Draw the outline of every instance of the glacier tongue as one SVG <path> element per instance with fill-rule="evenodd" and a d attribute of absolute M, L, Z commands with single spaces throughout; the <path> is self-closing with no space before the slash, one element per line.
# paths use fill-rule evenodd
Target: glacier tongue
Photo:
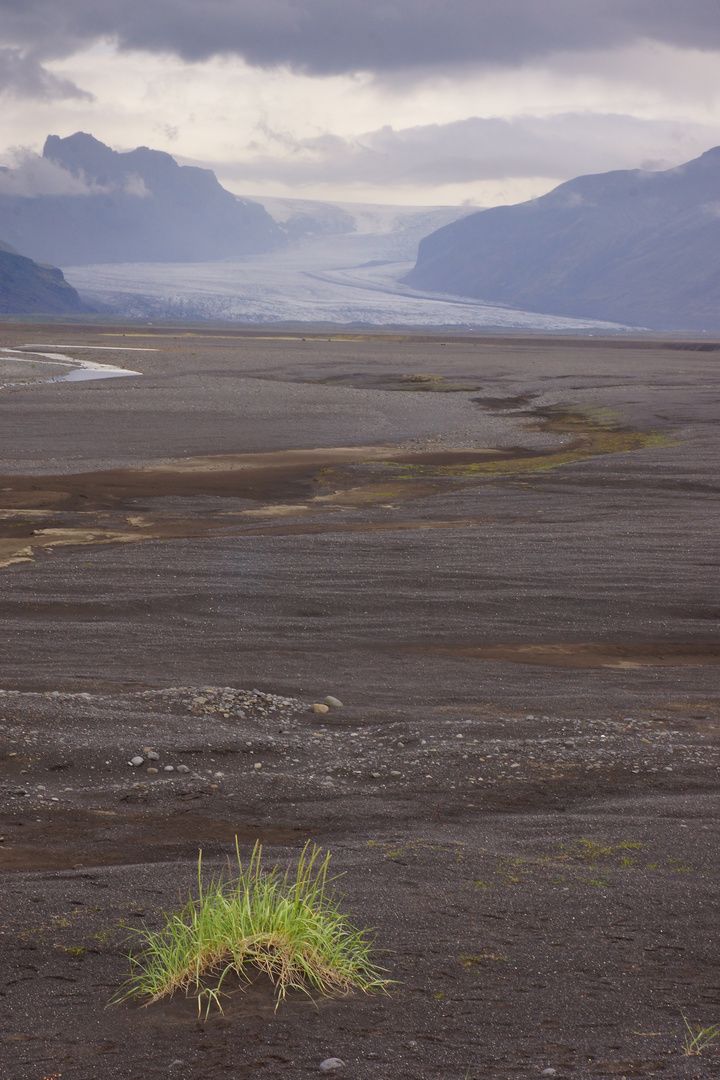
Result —
<path fill-rule="evenodd" d="M 559 330 L 610 328 L 612 324 L 592 320 L 528 313 L 507 306 L 412 289 L 399 280 L 412 268 L 418 241 L 426 233 L 468 213 L 466 208 L 383 207 L 346 204 L 325 204 L 269 199 L 260 200 L 294 238 L 286 249 L 266 254 L 205 263 L 140 263 L 63 267 L 65 276 L 87 302 L 103 310 L 128 317 L 229 320 L 247 324 L 316 323 L 336 325 L 538 329 Z"/>

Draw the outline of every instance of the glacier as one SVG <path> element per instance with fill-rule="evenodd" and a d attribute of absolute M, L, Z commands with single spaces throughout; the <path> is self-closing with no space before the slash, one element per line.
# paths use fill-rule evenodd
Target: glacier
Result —
<path fill-rule="evenodd" d="M 85 302 L 100 311 L 142 320 L 199 320 L 230 321 L 247 325 L 314 324 L 351 327 L 389 327 L 582 331 L 623 329 L 618 324 L 522 311 L 511 306 L 415 289 L 400 281 L 413 267 L 420 238 L 476 210 L 468 207 L 405 207 L 268 198 L 257 198 L 286 232 L 290 241 L 284 249 L 263 254 L 198 263 L 127 263 L 62 266 L 66 278 L 77 290 Z"/>

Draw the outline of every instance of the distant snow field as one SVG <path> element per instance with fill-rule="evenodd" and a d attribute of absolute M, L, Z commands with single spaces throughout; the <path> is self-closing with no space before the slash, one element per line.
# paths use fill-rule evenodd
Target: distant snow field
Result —
<path fill-rule="evenodd" d="M 406 207 L 327 203 L 257 198 L 288 234 L 288 246 L 273 253 L 205 263 L 133 263 L 62 267 L 66 277 L 85 301 L 103 311 L 143 319 L 175 318 L 229 320 L 252 324 L 313 323 L 390 326 L 572 330 L 613 328 L 615 324 L 593 320 L 529 313 L 506 306 L 437 293 L 417 291 L 400 282 L 414 265 L 419 239 L 472 211 L 459 207 Z"/>

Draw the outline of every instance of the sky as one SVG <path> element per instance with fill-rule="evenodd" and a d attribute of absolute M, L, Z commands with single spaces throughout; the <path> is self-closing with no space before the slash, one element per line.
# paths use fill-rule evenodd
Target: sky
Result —
<path fill-rule="evenodd" d="M 579 174 L 622 168 L 669 169 L 720 143 L 720 7 L 717 0 L 433 0 L 59 0 L 0 0 L 0 163 L 21 168 L 20 177 L 39 174 L 33 163 L 49 133 L 65 136 L 82 129 L 120 151 L 142 145 L 170 152 L 180 163 L 208 165 L 226 187 L 240 194 L 358 202 L 487 206 L 530 199 Z"/>

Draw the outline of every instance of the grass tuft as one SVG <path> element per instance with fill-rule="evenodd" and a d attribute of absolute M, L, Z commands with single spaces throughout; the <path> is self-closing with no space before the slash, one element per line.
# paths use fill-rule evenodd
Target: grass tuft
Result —
<path fill-rule="evenodd" d="M 206 1000 L 208 1013 L 213 1003 L 220 1009 L 221 987 L 230 973 L 249 983 L 251 968 L 267 973 L 275 987 L 277 1007 L 290 988 L 328 995 L 358 989 L 369 992 L 385 990 L 389 984 L 371 960 L 372 945 L 341 911 L 328 874 L 330 853 L 323 858 L 319 849 L 306 843 L 294 872 L 281 873 L 277 867 L 267 870 L 261 865 L 262 847 L 256 843 L 248 864 L 243 866 L 236 839 L 237 873 L 204 879 L 200 851 L 197 890 L 180 912 L 166 915 L 166 923 L 159 931 L 139 930 L 140 946 L 129 954 L 132 972 L 114 1001 L 138 998 L 149 1004 L 180 991 L 197 998 L 199 1012 Z"/>
<path fill-rule="evenodd" d="M 685 1056 L 699 1056 L 705 1048 L 720 1038 L 720 1023 L 706 1027 L 696 1026 L 691 1025 L 683 1014 L 681 1014 L 687 1030 L 685 1037 L 684 1048 L 684 1052 Z"/>

